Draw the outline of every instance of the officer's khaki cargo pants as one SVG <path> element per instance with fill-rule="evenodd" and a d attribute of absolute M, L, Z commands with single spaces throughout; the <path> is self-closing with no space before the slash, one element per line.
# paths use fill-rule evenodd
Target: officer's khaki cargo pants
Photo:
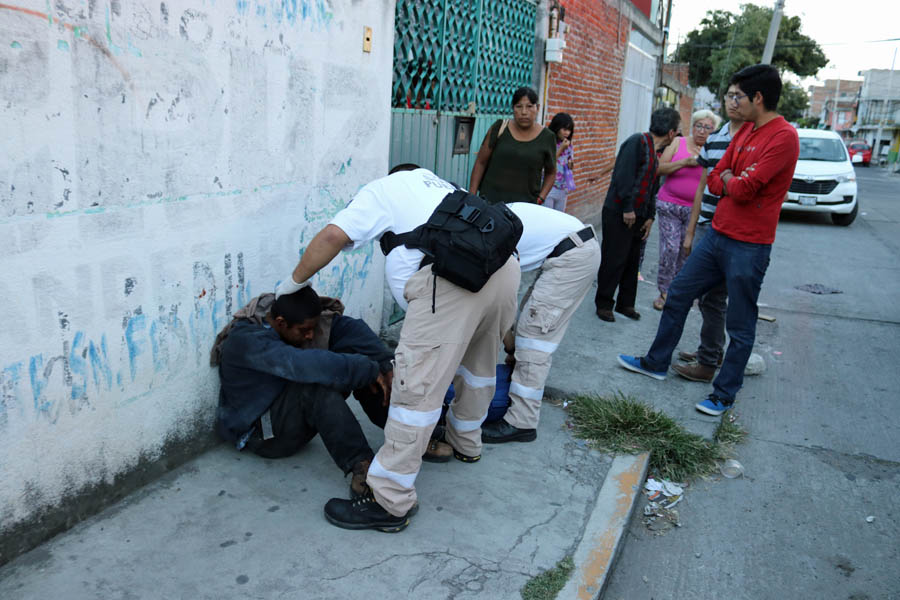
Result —
<path fill-rule="evenodd" d="M 517 291 L 520 279 L 519 264 L 514 256 L 491 278 L 479 292 L 473 293 L 438 277 L 435 284 L 430 265 L 421 269 L 409 279 L 403 292 L 409 304 L 396 352 L 392 394 L 387 423 L 384 430 L 385 442 L 372 461 L 367 480 L 378 503 L 393 515 L 402 516 L 415 504 L 417 497 L 414 485 L 431 433 L 441 414 L 443 400 L 450 383 L 454 383 L 456 397 L 447 414 L 446 439 L 458 452 L 467 456 L 478 456 L 481 452 L 481 425 L 493 396 L 496 382 L 496 363 L 502 336 L 515 320 Z"/>
<path fill-rule="evenodd" d="M 593 283 L 601 259 L 600 248 L 595 237 L 584 243 L 576 234 L 572 236 L 578 245 L 559 256 L 546 259 L 533 288 L 522 309 L 515 331 L 515 365 L 510 386 L 511 405 L 503 420 L 517 428 L 532 429 L 537 428 L 545 383 L 551 367 L 552 355 L 563 338 L 571 318 Z"/>

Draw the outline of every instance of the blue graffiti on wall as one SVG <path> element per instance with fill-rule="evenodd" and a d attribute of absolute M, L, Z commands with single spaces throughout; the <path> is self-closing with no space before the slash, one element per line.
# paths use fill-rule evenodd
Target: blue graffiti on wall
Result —
<path fill-rule="evenodd" d="M 163 383 L 189 367 L 200 368 L 208 364 L 208 354 L 217 333 L 233 316 L 233 307 L 244 307 L 252 297 L 250 282 L 245 277 L 243 253 L 236 253 L 234 263 L 230 254 L 225 256 L 225 277 L 218 280 L 209 264 L 197 261 L 193 267 L 193 306 L 189 315 L 181 317 L 182 304 L 158 305 L 157 316 L 150 316 L 140 305 L 126 312 L 122 319 L 117 365 L 110 352 L 110 337 L 106 332 L 94 337 L 81 330 L 75 330 L 65 315 L 60 315 L 61 352 L 42 352 L 0 368 L 0 432 L 7 427 L 11 411 L 17 411 L 17 417 L 33 420 L 43 418 L 56 423 L 63 409 L 74 415 L 102 393 L 115 393 L 117 405 L 125 405 L 147 396 L 155 385 Z M 324 295 L 339 297 L 359 291 L 368 277 L 374 254 L 374 245 L 368 244 L 357 250 L 342 253 L 332 266 L 317 276 L 314 285 Z M 134 286 L 134 280 L 128 277 L 125 287 Z M 305 244 L 301 235 L 301 247 Z"/>
<path fill-rule="evenodd" d="M 268 15 L 272 17 L 276 23 L 280 24 L 285 22 L 292 26 L 298 23 L 306 24 L 316 29 L 327 29 L 333 18 L 333 14 L 330 9 L 329 4 L 326 0 L 267 0 L 236 0 L 236 8 L 239 15 L 246 15 L 252 13 L 259 17 L 264 18 Z"/>

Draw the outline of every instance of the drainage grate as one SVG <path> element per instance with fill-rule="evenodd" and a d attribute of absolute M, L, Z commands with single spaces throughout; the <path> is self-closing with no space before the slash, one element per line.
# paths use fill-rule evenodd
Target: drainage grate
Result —
<path fill-rule="evenodd" d="M 841 290 L 823 285 L 818 283 L 806 284 L 798 286 L 795 289 L 815 294 L 839 294 L 843 293 Z"/>

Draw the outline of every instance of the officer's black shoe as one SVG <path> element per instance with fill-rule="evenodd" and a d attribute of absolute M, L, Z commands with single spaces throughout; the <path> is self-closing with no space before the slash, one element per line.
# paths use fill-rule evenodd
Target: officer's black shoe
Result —
<path fill-rule="evenodd" d="M 492 444 L 504 443 L 513 441 L 524 442 L 530 442 L 536 439 L 536 429 L 523 429 L 517 428 L 509 424 L 505 420 L 501 419 L 495 422 L 484 424 L 482 427 L 482 442 Z"/>
<path fill-rule="evenodd" d="M 466 455 L 461 453 L 455 449 L 453 449 L 453 455 L 456 460 L 466 463 L 474 463 L 480 461 L 481 455 L 472 456 Z"/>
<path fill-rule="evenodd" d="M 398 517 L 391 514 L 378 504 L 373 496 L 370 494 L 355 500 L 347 500 L 334 497 L 325 504 L 324 511 L 327 520 L 334 525 L 342 528 L 355 530 L 364 529 L 376 529 L 383 532 L 393 533 L 402 531 L 408 526 L 412 515 L 416 512 L 416 507 L 403 516 Z"/>

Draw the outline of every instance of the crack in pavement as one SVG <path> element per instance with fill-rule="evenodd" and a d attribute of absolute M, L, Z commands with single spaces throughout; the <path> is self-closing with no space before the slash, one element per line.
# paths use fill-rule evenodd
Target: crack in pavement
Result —
<path fill-rule="evenodd" d="M 882 235 L 881 231 L 872 225 L 868 218 L 864 218 L 859 221 L 867 229 L 869 234 L 871 235 L 895 255 L 900 252 L 900 248 L 895 243 L 893 239 L 889 239 Z M 893 224 L 897 222 L 892 220 L 887 221 L 879 219 L 873 219 L 873 221 Z"/>
<path fill-rule="evenodd" d="M 525 537 L 527 536 L 536 528 L 547 524 L 556 518 L 564 507 L 560 506 L 545 520 L 530 526 L 522 533 L 518 537 L 507 553 L 506 558 L 508 558 L 519 545 L 523 542 Z"/>
<path fill-rule="evenodd" d="M 765 308 L 765 310 L 774 310 L 792 314 L 803 315 L 817 317 L 824 317 L 850 321 L 858 321 L 870 323 L 892 325 L 900 325 L 900 321 L 886 320 L 882 319 L 834 314 L 785 308 L 769 304 Z"/>
<path fill-rule="evenodd" d="M 816 445 L 810 446 L 749 436 L 748 439 L 792 448 L 811 454 L 822 462 L 843 473 L 847 479 L 854 481 L 859 477 L 875 481 L 881 481 L 895 478 L 900 475 L 900 462 L 884 459 L 865 453 L 850 454 Z"/>
<path fill-rule="evenodd" d="M 486 580 L 488 574 L 506 573 L 515 574 L 527 577 L 531 577 L 530 573 L 500 568 L 500 561 L 484 560 L 483 564 L 472 559 L 454 554 L 449 550 L 420 553 L 403 553 L 393 554 L 383 559 L 368 565 L 352 569 L 341 575 L 332 577 L 323 577 L 322 580 L 331 582 L 341 580 L 356 574 L 377 568 L 395 559 L 420 558 L 426 559 L 430 564 L 447 564 L 439 561 L 444 557 L 461 561 L 466 564 L 461 570 L 450 578 L 442 580 L 444 584 L 459 586 L 452 580 L 459 579 L 467 570 L 474 569 L 482 574 L 477 577 L 461 583 L 464 588 L 469 582 L 481 579 Z M 419 576 L 411 587 L 411 591 L 428 579 Z M 493 565 L 491 569 L 488 565 Z"/>
<path fill-rule="evenodd" d="M 441 583 L 451 588 L 455 588 L 447 598 L 449 600 L 453 600 L 460 594 L 467 592 L 479 592 L 483 591 L 485 582 L 492 576 L 502 573 L 519 575 L 528 579 L 532 578 L 532 574 L 518 571 L 500 568 L 501 561 L 494 561 L 486 560 L 486 563 L 493 564 L 494 568 L 490 569 L 481 564 L 477 564 L 464 557 L 457 556 L 450 554 L 448 550 L 446 554 L 468 563 L 464 568 L 454 575 L 441 581 Z M 476 575 L 465 580 L 463 578 L 469 570 L 474 570 Z"/>
<path fill-rule="evenodd" d="M 323 580 L 328 581 L 336 581 L 347 577 L 353 574 L 365 571 L 382 565 L 396 558 L 401 558 L 417 556 L 423 556 L 420 554 L 393 554 L 373 564 L 353 569 L 342 575 L 335 577 L 324 577 Z"/>

